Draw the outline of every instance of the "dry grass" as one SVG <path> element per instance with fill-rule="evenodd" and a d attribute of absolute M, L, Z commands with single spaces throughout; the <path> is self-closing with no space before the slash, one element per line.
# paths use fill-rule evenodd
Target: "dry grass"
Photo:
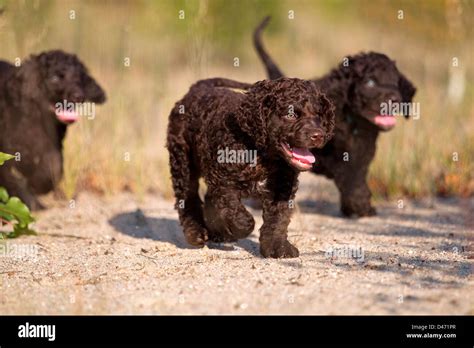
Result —
<path fill-rule="evenodd" d="M 213 2 L 167 2 L 81 2 L 75 1 L 7 2 L 7 10 L 0 20 L 0 59 L 11 59 L 47 49 L 58 48 L 77 53 L 108 92 L 108 102 L 97 110 L 97 117 L 93 120 L 83 120 L 70 128 L 65 143 L 65 176 L 61 186 L 68 198 L 84 188 L 110 195 L 122 190 L 129 190 L 140 195 L 150 191 L 171 197 L 165 138 L 168 113 L 175 101 L 185 94 L 189 86 L 200 77 L 223 76 L 245 81 L 254 81 L 264 78 L 264 72 L 253 51 L 251 40 L 251 27 L 238 29 L 247 33 L 240 37 L 227 37 L 208 21 Z M 466 62 L 472 61 L 472 37 L 465 33 L 455 44 L 444 37 L 438 23 L 432 23 L 439 29 L 434 33 L 425 34 L 423 25 L 414 21 L 417 34 L 412 36 L 393 18 L 381 26 L 380 20 L 372 22 L 365 17 L 381 15 L 368 11 L 362 16 L 329 2 L 321 3 L 283 1 L 274 6 L 280 19 L 274 22 L 265 38 L 268 47 L 289 75 L 309 78 L 325 73 L 345 55 L 365 50 L 381 51 L 396 59 L 401 70 L 414 81 L 418 88 L 416 100 L 421 106 L 420 120 L 400 121 L 396 129 L 380 137 L 376 159 L 371 168 L 370 184 L 378 197 L 415 196 L 438 194 L 468 195 L 474 193 L 473 172 L 474 141 L 473 70 Z M 466 90 L 463 99 L 456 103 L 446 98 L 452 56 L 459 56 L 466 79 Z M 262 18 L 268 11 L 251 1 L 241 3 L 254 18 Z M 179 22 L 176 11 L 182 4 L 187 10 L 187 19 Z M 294 9 L 298 20 L 289 21 L 283 16 L 290 9 Z M 391 11 L 398 6 L 381 1 L 378 7 Z M 232 65 L 235 56 L 240 57 L 241 65 L 237 68 Z M 68 19 L 70 9 L 76 10 L 76 20 Z M 124 66 L 124 57 L 131 57 L 131 66 Z M 18 18 L 33 18 L 27 21 L 18 26 Z M 453 161 L 453 152 L 458 153 L 459 161 Z M 258 6 L 258 14 L 251 10 L 252 6 Z"/>

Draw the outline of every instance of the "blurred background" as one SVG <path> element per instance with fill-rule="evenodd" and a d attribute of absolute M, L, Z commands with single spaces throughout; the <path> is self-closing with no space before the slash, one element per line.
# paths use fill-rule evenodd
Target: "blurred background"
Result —
<path fill-rule="evenodd" d="M 329 0 L 178 0 L 134 1 L 0 0 L 0 59 L 10 61 L 49 49 L 60 49 L 77 54 L 108 93 L 108 102 L 96 110 L 98 116 L 93 120 L 84 119 L 70 127 L 65 143 L 65 176 L 60 188 L 68 199 L 83 189 L 110 195 L 126 189 L 140 196 L 150 192 L 169 198 L 172 193 L 169 177 L 168 154 L 164 146 L 168 115 L 174 103 L 186 93 L 190 85 L 198 79 L 219 76 L 250 82 L 265 79 L 265 72 L 252 46 L 252 32 L 265 15 L 271 15 L 272 19 L 263 37 L 267 49 L 287 76 L 310 78 L 321 76 L 337 65 L 343 57 L 365 51 L 379 51 L 396 60 L 398 67 L 418 88 L 414 101 L 421 104 L 421 118 L 417 120 L 399 121 L 395 129 L 379 137 L 376 158 L 371 167 L 370 184 L 376 199 L 441 195 L 467 196 L 474 194 L 474 175 L 473 30 L 474 0 L 432 0 L 410 1 L 361 0 L 353 1 Z M 234 66 L 235 58 L 239 58 L 239 66 Z"/>

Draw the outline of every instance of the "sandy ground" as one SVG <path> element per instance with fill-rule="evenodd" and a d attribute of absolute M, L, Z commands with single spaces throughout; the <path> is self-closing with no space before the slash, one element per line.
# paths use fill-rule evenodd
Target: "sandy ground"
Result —
<path fill-rule="evenodd" d="M 236 244 L 211 245 L 203 249 L 193 249 L 186 245 L 171 202 L 151 196 L 138 200 L 127 194 L 106 198 L 81 193 L 73 207 L 67 202 L 56 202 L 52 208 L 37 215 L 37 236 L 25 236 L 8 242 L 0 259 L 0 314 L 228 314 L 474 314 L 473 260 L 474 200 L 434 200 L 415 203 L 406 201 L 401 209 L 397 201 L 378 204 L 379 216 L 357 220 L 340 218 L 338 211 L 337 193 L 330 182 L 304 174 L 299 194 L 297 210 L 290 226 L 290 238 L 300 250 L 301 256 L 295 259 L 264 259 L 258 253 L 258 231 Z M 259 226 L 261 222 L 259 211 L 253 211 Z M 19 245 L 24 246 L 24 256 L 20 252 Z"/>

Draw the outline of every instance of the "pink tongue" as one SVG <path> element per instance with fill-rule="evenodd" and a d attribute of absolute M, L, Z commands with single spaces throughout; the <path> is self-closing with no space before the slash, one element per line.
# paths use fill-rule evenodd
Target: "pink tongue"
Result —
<path fill-rule="evenodd" d="M 393 116 L 384 116 L 378 115 L 377 117 L 376 115 L 374 120 L 377 125 L 384 126 L 394 126 L 396 123 L 396 118 Z"/>
<path fill-rule="evenodd" d="M 59 120 L 63 122 L 74 122 L 78 120 L 79 116 L 77 112 L 73 111 L 63 111 L 59 112 L 56 112 L 56 115 Z"/>
<path fill-rule="evenodd" d="M 301 148 L 293 148 L 292 151 L 293 158 L 294 157 L 300 161 L 307 163 L 313 163 L 315 162 L 315 158 L 314 156 L 309 150 Z"/>

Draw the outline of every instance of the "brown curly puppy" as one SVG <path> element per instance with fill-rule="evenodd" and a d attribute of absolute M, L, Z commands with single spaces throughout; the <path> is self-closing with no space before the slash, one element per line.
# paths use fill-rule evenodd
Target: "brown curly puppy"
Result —
<path fill-rule="evenodd" d="M 310 170 L 315 159 L 308 149 L 323 146 L 333 136 L 334 120 L 333 106 L 328 100 L 312 83 L 297 79 L 282 78 L 274 81 L 261 81 L 251 86 L 224 79 L 203 80 L 193 85 L 185 97 L 177 102 L 170 115 L 167 138 L 173 186 L 176 198 L 176 206 L 186 239 L 192 245 L 203 246 L 206 241 L 234 241 L 248 236 L 254 229 L 254 219 L 241 202 L 242 198 L 252 196 L 260 198 L 263 203 L 263 224 L 260 230 L 260 252 L 265 257 L 297 257 L 300 253 L 287 239 L 287 230 L 290 220 L 292 204 L 297 188 L 299 171 Z M 208 185 L 204 205 L 198 194 L 198 180 L 201 176 Z M 236 91 L 231 88 L 243 88 L 247 91 Z"/>
<path fill-rule="evenodd" d="M 350 57 L 336 69 L 321 78 L 312 80 L 317 87 L 327 95 L 336 108 L 336 126 L 334 138 L 322 148 L 313 150 L 313 153 L 319 160 L 313 168 L 314 173 L 321 174 L 334 180 L 340 192 L 342 213 L 347 216 L 369 216 L 377 213 L 371 204 L 371 193 L 366 180 L 369 166 L 374 157 L 376 148 L 376 141 L 380 131 L 387 131 L 395 126 L 396 120 L 392 114 L 384 115 L 381 111 L 381 103 L 410 103 L 416 90 L 412 84 L 397 68 L 394 61 L 390 60 L 387 56 L 379 53 L 367 53 Z M 261 32 L 271 18 L 267 17 L 257 28 L 254 34 L 254 42 L 256 49 L 265 65 L 269 78 L 276 79 L 284 76 L 264 49 L 260 38 Z"/>
<path fill-rule="evenodd" d="M 86 68 L 75 55 L 56 50 L 33 55 L 18 68 L 6 62 L 0 62 L 0 151 L 18 155 L 19 161 L 8 161 L 0 169 L 0 186 L 6 187 L 10 194 L 19 197 L 33 210 L 43 207 L 35 195 L 46 193 L 54 189 L 62 176 L 63 170 L 62 142 L 68 125 L 77 120 L 79 116 L 74 107 L 84 102 L 104 103 L 106 97 L 104 91 L 89 74 Z M 70 109 L 58 108 L 58 104 L 69 103 Z"/>

